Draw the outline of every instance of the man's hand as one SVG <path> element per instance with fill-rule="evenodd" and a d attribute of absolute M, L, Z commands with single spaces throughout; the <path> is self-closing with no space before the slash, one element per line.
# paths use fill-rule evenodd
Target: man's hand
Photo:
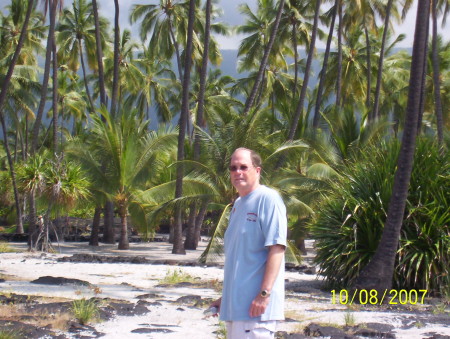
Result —
<path fill-rule="evenodd" d="M 270 299 L 270 297 L 262 297 L 262 296 L 258 294 L 252 302 L 249 312 L 250 317 L 257 317 L 263 314 L 265 311 L 269 303 Z"/>
<path fill-rule="evenodd" d="M 218 315 L 218 313 L 220 313 L 221 302 L 222 298 L 220 298 L 216 300 L 210 304 L 210 307 L 216 307 L 218 311 L 219 312 L 215 314 L 212 316 L 217 317 Z"/>
<path fill-rule="evenodd" d="M 265 290 L 270 292 L 272 288 L 280 269 L 281 264 L 283 259 L 285 250 L 285 246 L 277 244 L 269 247 L 269 251 L 264 275 L 260 291 Z M 250 307 L 249 312 L 250 317 L 258 317 L 264 313 L 268 305 L 270 300 L 270 296 L 264 297 L 259 294 L 254 298 Z"/>

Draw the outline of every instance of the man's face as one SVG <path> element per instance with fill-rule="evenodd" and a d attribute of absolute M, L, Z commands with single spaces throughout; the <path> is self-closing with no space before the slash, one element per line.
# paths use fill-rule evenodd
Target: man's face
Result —
<path fill-rule="evenodd" d="M 234 152 L 231 158 L 230 165 L 230 176 L 232 185 L 236 188 L 240 196 L 245 196 L 251 192 L 259 186 L 259 182 L 261 167 L 254 167 L 251 159 L 250 152 L 246 150 L 239 150 Z"/>

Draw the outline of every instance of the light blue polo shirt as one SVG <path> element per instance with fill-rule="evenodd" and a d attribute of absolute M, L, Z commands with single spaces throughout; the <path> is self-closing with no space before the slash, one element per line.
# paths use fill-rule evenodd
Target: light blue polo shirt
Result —
<path fill-rule="evenodd" d="M 223 289 L 220 313 L 220 319 L 224 321 L 253 321 L 284 320 L 284 257 L 277 277 L 271 292 L 270 301 L 265 313 L 258 317 L 252 319 L 249 315 L 250 305 L 255 297 L 260 293 L 268 252 L 268 247 L 277 244 L 286 246 L 287 226 L 286 207 L 277 191 L 262 185 L 244 197 L 237 198 L 230 214 L 229 224 L 225 234 L 225 260 Z"/>

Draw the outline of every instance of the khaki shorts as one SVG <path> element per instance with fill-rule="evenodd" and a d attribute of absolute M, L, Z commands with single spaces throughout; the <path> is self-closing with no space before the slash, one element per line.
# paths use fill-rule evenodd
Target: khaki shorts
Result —
<path fill-rule="evenodd" d="M 277 321 L 263 321 L 259 322 L 253 321 L 226 321 L 227 339 L 273 339 L 276 331 Z"/>

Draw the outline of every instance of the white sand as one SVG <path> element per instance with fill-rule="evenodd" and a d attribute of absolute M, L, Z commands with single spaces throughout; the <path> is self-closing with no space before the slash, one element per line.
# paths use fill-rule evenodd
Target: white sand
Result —
<path fill-rule="evenodd" d="M 106 334 L 102 338 L 191 338 L 202 339 L 217 338 L 213 332 L 219 329 L 217 318 L 203 319 L 203 309 L 171 303 L 182 296 L 193 295 L 214 299 L 220 297 L 220 292 L 209 289 L 158 287 L 159 281 L 165 277 L 168 271 L 178 270 L 202 280 L 222 280 L 223 269 L 214 267 L 202 267 L 130 264 L 97 264 L 56 262 L 57 258 L 75 253 L 93 253 L 101 255 L 144 256 L 149 260 L 171 259 L 182 261 L 196 260 L 203 250 L 206 243 L 202 243 L 198 251 L 189 251 L 187 255 L 171 255 L 171 245 L 164 243 L 153 243 L 131 244 L 131 249 L 127 251 L 118 251 L 114 245 L 103 245 L 98 248 L 93 248 L 85 244 L 75 243 L 65 243 L 61 249 L 62 253 L 54 254 L 28 253 L 28 252 L 0 254 L 0 274 L 14 276 L 16 280 L 8 280 L 0 285 L 0 293 L 12 293 L 53 297 L 62 297 L 70 299 L 95 297 L 117 299 L 136 302 L 139 295 L 153 293 L 164 296 L 156 299 L 161 302 L 162 306 L 151 306 L 148 314 L 140 316 L 117 317 L 110 321 L 93 325 L 98 331 Z M 298 283 L 312 293 L 287 293 L 286 306 L 286 316 L 297 321 L 281 323 L 279 330 L 300 332 L 304 326 L 312 322 L 327 324 L 345 324 L 345 317 L 349 312 L 346 306 L 331 304 L 331 295 L 313 289 L 319 285 L 316 276 L 297 273 L 287 272 L 286 277 L 290 283 Z M 402 320 L 409 315 L 396 312 L 386 312 L 364 311 L 364 307 L 351 312 L 356 324 L 371 322 L 391 324 L 398 328 L 402 326 Z M 411 339 L 427 337 L 426 333 L 435 332 L 442 335 L 450 335 L 450 322 L 445 326 L 428 325 L 395 330 L 397 338 Z M 69 285 L 56 287 L 29 283 L 30 281 L 46 275 L 57 277 L 73 278 L 88 281 L 97 288 L 97 295 L 93 288 Z M 173 333 L 134 334 L 130 332 L 138 328 L 165 328 L 173 331 Z M 24 244 L 10 244 L 19 249 L 24 249 Z"/>

